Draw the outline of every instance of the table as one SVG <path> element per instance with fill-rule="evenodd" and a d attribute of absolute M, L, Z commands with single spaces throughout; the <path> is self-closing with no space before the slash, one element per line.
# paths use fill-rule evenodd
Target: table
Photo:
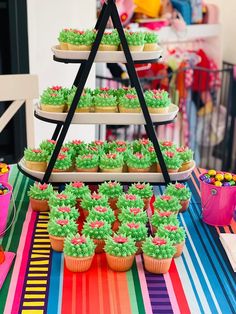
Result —
<path fill-rule="evenodd" d="M 0 313 L 19 313 L 27 314 L 56 313 L 92 313 L 122 314 L 137 313 L 195 313 L 236 313 L 236 275 L 233 271 L 218 237 L 219 232 L 236 233 L 236 223 L 232 222 L 231 226 L 221 227 L 212 227 L 202 223 L 198 181 L 199 169 L 195 170 L 188 184 L 192 192 L 192 197 L 189 211 L 178 216 L 187 233 L 186 246 L 182 256 L 172 262 L 169 273 L 164 275 L 156 275 L 145 272 L 141 255 L 137 256 L 132 270 L 126 273 L 117 273 L 108 269 L 104 254 L 97 255 L 90 271 L 80 274 L 73 274 L 65 268 L 62 254 L 54 252 L 50 249 L 50 243 L 46 229 L 48 220 L 48 213 L 32 213 L 27 195 L 28 188 L 33 182 L 13 168 L 10 181 L 14 186 L 14 193 L 17 209 L 16 222 L 1 242 L 6 250 L 17 252 L 15 262 L 0 293 Z M 164 187 L 155 187 L 155 193 L 163 193 Z M 12 206 L 11 213 L 9 219 L 12 219 Z"/>

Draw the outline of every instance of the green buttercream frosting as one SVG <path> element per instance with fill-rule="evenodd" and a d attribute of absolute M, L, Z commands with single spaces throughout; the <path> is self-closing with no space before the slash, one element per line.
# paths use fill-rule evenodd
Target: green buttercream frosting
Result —
<path fill-rule="evenodd" d="M 112 224 L 115 220 L 115 216 L 113 210 L 108 206 L 94 206 L 96 207 L 92 207 L 89 213 L 88 220 L 99 220 L 106 221 L 110 224 Z"/>
<path fill-rule="evenodd" d="M 77 104 L 77 108 L 89 108 L 91 107 L 93 102 L 93 98 L 90 93 L 85 93 L 84 91 L 81 96 L 79 102 Z M 68 95 L 67 100 L 68 107 L 69 106 L 71 106 L 73 100 L 75 95 L 75 90 L 74 90 Z"/>
<path fill-rule="evenodd" d="M 65 237 L 70 234 L 76 234 L 77 232 L 78 227 L 75 221 L 73 220 L 68 219 L 52 218 L 48 223 L 47 229 L 49 234 L 55 236 L 61 237 Z"/>
<path fill-rule="evenodd" d="M 154 43 L 158 43 L 159 39 L 159 37 L 157 33 L 153 32 L 145 32 L 145 37 L 144 39 L 145 43 L 151 44 Z"/>
<path fill-rule="evenodd" d="M 141 183 L 137 182 L 139 183 L 134 183 L 129 187 L 128 192 L 130 194 L 134 194 L 140 196 L 142 198 L 150 198 L 153 194 L 153 190 L 152 186 L 148 183 Z"/>
<path fill-rule="evenodd" d="M 49 140 L 45 140 L 40 143 L 40 149 L 47 151 L 49 153 L 50 153 L 54 150 L 56 143 L 56 142 L 57 141 L 53 140 L 47 139 Z"/>
<path fill-rule="evenodd" d="M 65 98 L 63 94 L 62 93 L 50 92 L 45 92 L 41 95 L 40 102 L 41 104 L 50 105 L 60 105 L 65 104 Z"/>
<path fill-rule="evenodd" d="M 93 154 L 90 154 L 86 155 L 81 155 L 77 156 L 76 161 L 76 167 L 79 168 L 87 168 L 85 169 L 93 168 L 97 167 L 99 163 L 99 157 L 97 155 Z"/>
<path fill-rule="evenodd" d="M 124 222 L 126 223 L 122 223 L 120 227 L 119 226 L 118 234 L 122 234 L 126 236 L 130 236 L 136 241 L 142 241 L 146 239 L 147 235 L 147 228 L 144 224 L 137 222 Z"/>
<path fill-rule="evenodd" d="M 185 163 L 190 161 L 193 160 L 193 151 L 190 149 L 186 147 L 179 147 L 181 148 L 177 148 L 176 150 L 179 155 L 180 159 L 181 159 L 182 163 Z"/>
<path fill-rule="evenodd" d="M 141 152 L 144 150 L 142 149 L 147 149 L 153 145 L 151 141 L 149 139 L 141 138 L 143 139 L 136 140 L 131 143 L 132 145 L 133 151 L 136 152 Z"/>
<path fill-rule="evenodd" d="M 171 103 L 168 92 L 167 92 L 164 90 L 157 90 L 155 93 L 151 91 L 146 91 L 145 94 L 145 99 L 148 107 L 157 108 L 163 108 L 168 107 Z"/>
<path fill-rule="evenodd" d="M 65 219 L 70 219 L 77 220 L 79 216 L 79 212 L 78 211 L 75 207 L 63 206 L 55 206 L 57 207 L 52 207 L 49 216 L 50 214 L 50 218 Z"/>
<path fill-rule="evenodd" d="M 172 246 L 172 242 L 169 239 L 165 238 L 153 237 L 149 236 L 143 244 L 142 247 L 143 253 L 148 256 L 152 257 L 156 259 L 163 259 L 172 258 L 176 252 L 176 248 Z"/>
<path fill-rule="evenodd" d="M 105 182 L 99 185 L 98 190 L 99 193 L 103 194 L 109 198 L 116 198 L 120 196 L 123 192 L 123 188 L 120 183 L 119 183 L 115 181 L 108 181 L 110 182 Z"/>
<path fill-rule="evenodd" d="M 119 196 L 117 203 L 117 206 L 119 209 L 124 208 L 130 207 L 137 208 L 144 208 L 144 203 L 142 199 L 137 195 L 123 193 L 123 194 Z"/>
<path fill-rule="evenodd" d="M 106 93 L 103 93 L 96 95 L 93 99 L 95 107 L 115 107 L 117 106 L 117 102 L 116 97 L 113 96 Z"/>
<path fill-rule="evenodd" d="M 99 87 L 101 88 L 97 88 L 93 90 L 93 95 L 95 96 L 103 94 L 107 94 L 112 96 L 116 96 L 116 90 L 108 87 Z"/>
<path fill-rule="evenodd" d="M 56 169 L 64 170 L 68 170 L 72 165 L 72 162 L 71 155 L 62 153 L 60 153 L 57 157 L 54 167 Z M 49 161 L 51 157 L 48 157 L 48 163 Z"/>
<path fill-rule="evenodd" d="M 160 225 L 158 228 L 157 234 L 158 236 L 168 238 L 174 244 L 178 244 L 184 241 L 186 236 L 186 234 L 184 229 L 185 228 L 170 224 L 165 224 L 167 225 Z"/>
<path fill-rule="evenodd" d="M 163 157 L 166 165 L 168 169 L 169 168 L 172 169 L 176 169 L 180 168 L 180 167 L 182 163 L 182 162 L 178 154 L 173 152 L 174 151 L 164 151 L 163 153 Z"/>
<path fill-rule="evenodd" d="M 74 151 L 76 156 L 77 155 L 81 153 L 79 152 L 82 152 L 86 147 L 86 143 L 85 145 L 84 141 L 78 140 L 74 139 L 76 140 L 73 140 L 65 145 L 69 146 L 67 147 L 71 147 Z"/>
<path fill-rule="evenodd" d="M 137 152 L 138 153 L 130 154 L 128 155 L 127 162 L 126 162 L 129 167 L 140 169 L 138 168 L 146 168 L 150 167 L 152 163 L 151 160 L 150 155 L 148 153 L 144 154 Z"/>
<path fill-rule="evenodd" d="M 122 167 L 124 163 L 123 158 L 124 157 L 120 154 L 110 153 L 109 154 L 105 154 L 101 155 L 100 160 L 99 167 L 102 169 L 112 169 Z"/>
<path fill-rule="evenodd" d="M 108 237 L 108 236 L 112 234 L 111 225 L 106 221 L 97 220 L 91 221 L 93 220 L 86 220 L 88 221 L 84 223 L 82 233 L 83 235 L 88 236 L 93 239 L 104 239 Z"/>
<path fill-rule="evenodd" d="M 137 96 L 138 95 L 131 94 L 127 94 L 119 98 L 119 103 L 122 107 L 126 108 L 130 108 L 134 109 L 136 108 L 140 108 L 140 105 L 139 100 Z"/>
<path fill-rule="evenodd" d="M 46 162 L 48 158 L 48 154 L 47 151 L 40 149 L 34 149 L 26 148 L 24 151 L 24 159 L 27 161 L 45 162 Z"/>
<path fill-rule="evenodd" d="M 159 211 L 169 211 L 178 213 L 178 212 L 181 208 L 181 206 L 178 199 L 174 196 L 167 195 L 163 195 L 161 196 L 157 196 L 155 201 L 153 204 L 154 208 Z"/>
<path fill-rule="evenodd" d="M 111 31 L 113 32 L 104 32 L 103 36 L 102 37 L 101 44 L 106 45 L 111 45 L 118 46 L 120 44 L 120 40 L 118 32 L 115 28 L 114 30 Z"/>
<path fill-rule="evenodd" d="M 159 212 L 155 211 L 150 220 L 152 225 L 157 228 L 162 224 L 166 224 L 179 225 L 179 222 L 177 218 L 177 215 L 173 214 L 173 212 Z"/>
<path fill-rule="evenodd" d="M 173 142 L 169 141 L 163 141 L 159 143 L 160 145 L 161 151 L 174 151 L 176 150 L 176 146 Z"/>
<path fill-rule="evenodd" d="M 115 91 L 114 93 L 118 99 L 121 97 L 122 97 L 127 94 L 132 94 L 137 95 L 135 88 L 131 87 L 123 87 L 121 88 L 120 88 L 116 90 Z"/>
<path fill-rule="evenodd" d="M 60 42 L 67 43 L 68 39 L 68 36 L 71 31 L 70 29 L 62 29 L 60 33 L 59 34 L 58 41 Z"/>
<path fill-rule="evenodd" d="M 60 193 L 56 192 L 50 196 L 49 200 L 49 204 L 50 208 L 58 206 L 67 206 L 74 207 L 76 204 L 76 199 L 74 195 L 70 193 L 62 192 Z"/>
<path fill-rule="evenodd" d="M 28 192 L 28 196 L 33 199 L 42 200 L 48 200 L 49 198 L 53 193 L 53 188 L 51 184 L 46 184 L 36 183 L 35 181 L 34 185 L 31 185 L 30 189 Z"/>
<path fill-rule="evenodd" d="M 80 181 L 76 182 L 71 182 L 70 184 L 66 184 L 65 189 L 66 194 L 68 192 L 72 194 L 78 199 L 82 198 L 85 194 L 90 194 L 90 190 L 89 187 L 82 182 L 78 182 Z"/>
<path fill-rule="evenodd" d="M 64 245 L 64 249 L 63 251 L 65 255 L 75 257 L 85 257 L 94 255 L 94 253 L 96 246 L 93 241 L 89 237 L 81 236 L 78 234 L 74 235 L 70 235 L 65 238 Z"/>
<path fill-rule="evenodd" d="M 84 196 L 81 202 L 81 207 L 86 210 L 90 211 L 93 207 L 98 206 L 105 206 L 105 207 L 109 206 L 108 202 L 108 198 L 104 195 L 94 192 L 92 194 L 88 194 L 84 195 Z"/>
<path fill-rule="evenodd" d="M 106 244 L 104 248 L 105 252 L 111 255 L 120 257 L 124 256 L 122 257 L 133 255 L 136 253 L 137 249 L 136 245 L 135 247 L 135 242 L 131 237 L 127 236 L 119 235 L 116 234 L 112 236 L 114 237 L 108 237 L 106 241 L 105 240 Z"/>
<path fill-rule="evenodd" d="M 169 195 L 174 196 L 179 200 L 181 201 L 185 200 L 189 200 L 191 197 L 191 193 L 188 187 L 181 183 L 178 183 L 174 184 L 168 184 L 165 191 L 165 194 Z"/>
<path fill-rule="evenodd" d="M 78 30 L 75 29 L 68 33 L 68 38 L 67 42 L 74 45 L 82 45 L 91 46 L 94 41 L 96 34 L 94 31 L 88 30 L 85 31 L 81 30 L 82 31 Z"/>
<path fill-rule="evenodd" d="M 145 211 L 141 208 L 134 208 L 130 207 L 132 208 L 121 208 L 121 213 L 118 215 L 119 221 L 124 222 L 134 222 L 147 223 L 148 219 L 146 211 Z"/>
<path fill-rule="evenodd" d="M 156 162 L 157 162 L 157 156 L 155 150 L 153 146 L 150 146 L 144 149 L 149 153 L 151 161 L 152 164 Z"/>
<path fill-rule="evenodd" d="M 132 32 L 126 31 L 125 34 L 128 44 L 128 45 L 133 46 L 140 46 L 144 45 L 145 41 L 145 33 L 143 32 Z"/>

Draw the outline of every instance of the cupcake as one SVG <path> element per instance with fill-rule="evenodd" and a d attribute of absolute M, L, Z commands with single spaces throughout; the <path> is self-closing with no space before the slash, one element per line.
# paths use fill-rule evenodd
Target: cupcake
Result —
<path fill-rule="evenodd" d="M 37 171 L 44 172 L 46 171 L 47 164 L 48 154 L 45 150 L 40 149 L 36 149 L 26 148 L 24 151 L 24 158 L 26 167 L 29 169 Z"/>
<path fill-rule="evenodd" d="M 174 184 L 169 184 L 166 189 L 165 192 L 165 194 L 169 195 L 174 196 L 179 200 L 181 206 L 180 212 L 184 212 L 188 209 L 191 196 L 191 193 L 189 189 L 184 184 L 180 183 L 176 183 Z"/>
<path fill-rule="evenodd" d="M 131 172 L 149 172 L 151 164 L 151 159 L 149 154 L 145 154 L 137 152 L 138 153 L 130 154 L 128 156 L 127 161 L 128 171 Z"/>
<path fill-rule="evenodd" d="M 82 151 L 86 148 L 86 143 L 85 145 L 84 141 L 80 140 L 75 140 L 77 139 L 73 140 L 67 144 L 67 146 L 72 148 L 75 153 L 75 155 L 80 155 Z"/>
<path fill-rule="evenodd" d="M 172 245 L 176 248 L 176 252 L 174 256 L 174 257 L 178 257 L 182 254 L 185 242 L 186 233 L 185 232 L 184 228 L 177 225 L 169 224 L 165 224 L 167 225 L 160 225 L 158 228 L 157 234 L 159 237 L 163 237 L 168 238 L 171 242 L 172 240 Z"/>
<path fill-rule="evenodd" d="M 146 150 L 153 145 L 151 141 L 149 139 L 143 138 L 141 139 L 139 139 L 132 142 L 132 147 L 134 152 L 141 152 L 145 149 Z"/>
<path fill-rule="evenodd" d="M 118 49 L 119 43 L 120 45 L 120 40 L 119 35 L 116 29 L 115 29 L 111 31 L 113 32 L 107 32 L 105 31 L 102 37 L 101 44 L 100 42 L 99 50 L 104 51 L 117 51 Z"/>
<path fill-rule="evenodd" d="M 111 226 L 108 222 L 99 220 L 88 220 L 88 221 L 84 223 L 82 233 L 83 235 L 88 236 L 93 240 L 95 245 L 96 245 L 95 253 L 103 253 L 104 251 L 105 239 L 112 234 Z"/>
<path fill-rule="evenodd" d="M 44 150 L 49 154 L 51 154 L 53 151 L 57 142 L 54 140 L 49 139 L 47 140 L 42 141 L 39 147 L 40 147 L 40 149 Z"/>
<path fill-rule="evenodd" d="M 122 207 L 121 212 L 118 217 L 120 222 L 124 223 L 127 222 L 137 222 L 145 224 L 147 223 L 148 219 L 147 213 L 142 208 L 132 207 L 126 207 L 128 208 L 123 208 Z"/>
<path fill-rule="evenodd" d="M 112 96 L 116 96 L 116 90 L 109 87 L 97 87 L 99 88 L 95 88 L 92 93 L 94 97 L 95 96 L 103 94 L 107 94 Z"/>
<path fill-rule="evenodd" d="M 56 161 L 54 165 L 53 172 L 67 172 L 71 171 L 72 165 L 72 159 L 70 155 L 68 154 L 61 153 L 59 154 L 58 155 Z M 51 157 L 49 157 L 48 159 L 48 163 L 49 161 Z"/>
<path fill-rule="evenodd" d="M 160 195 L 162 196 L 157 196 L 154 203 L 153 202 L 154 209 L 155 211 L 162 212 L 173 212 L 177 215 L 181 207 L 179 200 L 174 196 L 166 195 Z"/>
<path fill-rule="evenodd" d="M 68 43 L 68 48 L 69 50 L 84 51 L 90 51 L 96 35 L 97 34 L 93 31 L 89 30 L 83 31 L 85 30 L 77 30 L 75 29 L 70 32 L 69 32 L 67 41 Z"/>
<path fill-rule="evenodd" d="M 70 193 L 75 196 L 76 200 L 76 206 L 79 210 L 80 206 L 80 204 L 82 199 L 85 194 L 90 194 L 90 192 L 89 187 L 82 182 L 77 181 L 75 182 L 71 182 L 70 184 L 66 184 L 65 189 L 66 194 L 67 192 Z"/>
<path fill-rule="evenodd" d="M 115 220 L 115 216 L 113 211 L 112 211 L 111 207 L 107 206 L 102 206 L 98 205 L 96 206 L 91 208 L 91 209 L 88 216 L 88 220 L 90 220 L 95 221 L 93 220 L 105 221 L 110 224 L 113 224 Z"/>
<path fill-rule="evenodd" d="M 99 193 L 104 195 L 108 197 L 108 201 L 110 205 L 110 206 L 114 211 L 117 216 L 118 212 L 117 214 L 117 208 L 116 204 L 119 196 L 123 193 L 123 188 L 120 183 L 119 183 L 115 181 L 108 181 L 110 182 L 105 182 L 99 185 L 98 190 Z"/>
<path fill-rule="evenodd" d="M 61 93 L 53 91 L 46 91 L 41 95 L 40 100 L 40 106 L 41 110 L 49 112 L 64 112 L 66 109 L 66 101 L 63 93 Z"/>
<path fill-rule="evenodd" d="M 165 151 L 175 151 L 176 149 L 176 145 L 171 141 L 161 141 L 160 143 L 160 147 L 162 152 Z"/>
<path fill-rule="evenodd" d="M 76 111 L 74 112 L 90 112 L 92 107 L 93 99 L 93 98 L 90 93 L 83 92 L 77 104 Z M 76 89 L 72 89 L 71 93 L 68 95 L 67 100 L 67 109 L 69 110 L 75 95 Z"/>
<path fill-rule="evenodd" d="M 99 161 L 99 157 L 97 155 L 93 154 L 88 154 L 86 155 L 81 155 L 77 156 L 75 164 L 76 164 L 76 171 L 79 172 L 97 172 L 98 170 Z"/>
<path fill-rule="evenodd" d="M 63 251 L 64 243 L 64 239 L 67 235 L 72 234 L 76 234 L 77 232 L 78 227 L 75 221 L 73 220 L 52 218 L 48 223 L 47 229 L 49 234 L 50 242 L 53 250 L 58 251 L 56 252 L 61 252 Z"/>
<path fill-rule="evenodd" d="M 147 51 L 156 51 L 158 48 L 158 40 L 159 42 L 158 34 L 155 32 L 145 32 L 144 43 L 144 49 L 142 50 Z"/>
<path fill-rule="evenodd" d="M 119 112 L 124 113 L 140 113 L 141 111 L 141 109 L 139 101 L 138 96 L 134 94 L 127 94 L 122 97 L 119 98 L 118 103 Z"/>
<path fill-rule="evenodd" d="M 72 271 L 73 272 L 84 272 L 88 270 L 91 266 L 94 255 L 95 248 L 95 244 L 94 243 L 89 237 L 81 236 L 78 234 L 74 235 L 70 235 L 65 238 L 64 248 L 63 253 L 64 251 L 65 264 L 68 270 Z"/>
<path fill-rule="evenodd" d="M 130 51 L 143 51 L 144 47 L 145 39 L 145 33 L 143 32 L 136 32 L 126 31 L 125 34 L 126 39 L 129 47 Z"/>
<path fill-rule="evenodd" d="M 158 227 L 162 224 L 168 224 L 175 225 L 179 225 L 179 222 L 177 218 L 177 214 L 174 213 L 176 212 L 168 211 L 154 211 L 154 212 L 150 220 L 152 228 L 153 233 L 156 233 L 158 229 Z"/>
<path fill-rule="evenodd" d="M 161 113 L 168 113 L 171 102 L 168 92 L 167 92 L 164 90 L 157 90 L 155 91 L 146 91 L 145 94 L 145 98 L 148 109 L 150 113 L 160 114 Z"/>
<path fill-rule="evenodd" d="M 62 30 L 59 34 L 58 40 L 60 44 L 60 49 L 63 50 L 67 50 L 68 48 L 68 37 L 69 33 L 71 30 L 66 28 L 64 29 L 62 29 Z"/>
<path fill-rule="evenodd" d="M 147 235 L 147 228 L 144 224 L 137 222 L 125 222 L 124 224 L 123 222 L 119 228 L 118 234 L 122 234 L 126 236 L 129 236 L 135 240 L 136 246 L 138 250 L 137 250 L 136 254 L 141 254 L 142 252 L 141 246 L 142 246 L 144 240 L 146 239 Z"/>
<path fill-rule="evenodd" d="M 144 202 L 144 209 L 150 208 L 149 207 L 150 200 L 153 194 L 153 190 L 152 186 L 148 183 L 134 183 L 129 187 L 128 192 L 130 194 L 132 194 L 140 196 Z"/>
<path fill-rule="evenodd" d="M 144 203 L 143 201 L 138 195 L 128 194 L 123 193 L 123 194 L 118 197 L 117 206 L 119 210 L 123 209 L 124 208 L 144 208 Z"/>
<path fill-rule="evenodd" d="M 164 161 L 166 165 L 167 169 L 169 173 L 174 173 L 178 172 L 180 167 L 181 167 L 182 162 L 178 154 L 172 151 L 164 151 L 163 154 Z"/>
<path fill-rule="evenodd" d="M 135 246 L 135 242 L 131 237 L 127 237 L 122 235 L 116 235 L 116 234 L 112 237 L 108 237 L 106 241 L 104 242 L 106 243 L 104 249 L 106 253 L 106 256 L 107 262 L 110 268 L 115 271 L 126 271 L 130 270 L 134 261 L 135 254 L 137 250 L 137 247 Z"/>
<path fill-rule="evenodd" d="M 170 240 L 165 238 L 155 237 L 154 238 L 150 236 L 143 244 L 142 248 L 143 252 L 143 256 L 145 269 L 149 272 L 157 274 L 164 274 L 168 272 L 170 267 L 171 263 L 173 257 L 176 252 L 176 249 L 172 244 Z"/>
<path fill-rule="evenodd" d="M 89 145 L 89 146 L 98 148 L 98 149 L 102 151 L 106 144 L 106 141 L 96 140 L 94 141 L 92 141 Z"/>
<path fill-rule="evenodd" d="M 117 153 L 118 154 L 112 153 L 107 153 L 109 154 L 105 154 L 101 155 L 100 160 L 99 167 L 102 172 L 108 172 L 117 173 L 121 173 L 123 169 L 123 163 L 124 165 L 123 157 L 122 155 Z"/>
<path fill-rule="evenodd" d="M 176 150 L 179 155 L 180 158 L 182 162 L 182 164 L 179 170 L 179 172 L 185 171 L 191 168 L 192 167 L 193 157 L 193 151 L 187 147 L 179 147 L 181 148 L 177 148 Z"/>
<path fill-rule="evenodd" d="M 106 93 L 102 93 L 97 95 L 93 97 L 95 112 L 110 112 L 114 113 L 118 111 L 117 106 L 117 102 L 116 97 L 113 96 Z"/>
<path fill-rule="evenodd" d="M 78 217 L 79 219 L 79 214 L 77 209 L 75 207 L 63 206 L 55 206 L 57 207 L 52 207 L 50 213 L 50 219 L 54 218 L 59 219 L 65 219 L 77 221 Z"/>
<path fill-rule="evenodd" d="M 49 198 L 53 193 L 53 188 L 51 184 L 49 184 L 33 183 L 35 184 L 31 186 L 29 192 L 28 190 L 28 195 L 30 199 L 30 203 L 32 210 L 37 211 L 42 211 L 42 212 L 50 210 L 49 209 L 48 202 Z"/>
<path fill-rule="evenodd" d="M 127 94 L 135 94 L 136 96 L 136 91 L 134 87 L 126 86 L 122 86 L 124 87 L 119 88 L 114 91 L 114 94 L 117 98 L 118 100 L 121 96 L 122 97 Z"/>
<path fill-rule="evenodd" d="M 81 204 L 85 218 L 88 216 L 92 208 L 96 206 L 109 206 L 108 202 L 108 198 L 106 196 L 99 193 L 94 192 L 91 194 L 85 194 L 82 199 Z"/>
<path fill-rule="evenodd" d="M 60 192 L 62 193 L 54 192 L 50 197 L 48 203 L 50 208 L 58 206 L 65 206 L 74 207 L 76 204 L 76 200 L 75 196 L 70 193 L 66 192 Z"/>

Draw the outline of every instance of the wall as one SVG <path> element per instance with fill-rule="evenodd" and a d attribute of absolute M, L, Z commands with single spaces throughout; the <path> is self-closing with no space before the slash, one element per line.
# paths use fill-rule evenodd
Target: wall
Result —
<path fill-rule="evenodd" d="M 96 20 L 96 0 L 70 0 L 69 2 L 65 0 L 40 0 L 27 0 L 28 18 L 29 51 L 30 65 L 30 73 L 39 75 L 39 92 L 51 85 L 56 85 L 71 86 L 80 64 L 71 64 L 67 65 L 62 63 L 52 61 L 53 55 L 51 51 L 51 47 L 56 44 L 59 31 L 63 28 L 68 27 L 85 29 L 94 27 Z M 93 140 L 95 135 L 95 127 L 92 125 L 72 125 L 67 135 L 67 139 L 72 139 L 76 138 L 83 139 L 87 141 Z M 55 126 L 35 119 L 35 138 L 36 146 L 43 139 L 51 137 Z M 87 82 L 87 86 L 94 87 L 95 81 L 95 71 L 93 69 Z"/>

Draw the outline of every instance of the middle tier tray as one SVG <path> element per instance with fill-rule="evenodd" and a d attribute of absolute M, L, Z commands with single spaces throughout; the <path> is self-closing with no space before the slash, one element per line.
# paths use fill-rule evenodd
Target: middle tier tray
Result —
<path fill-rule="evenodd" d="M 146 124 L 145 119 L 142 113 L 91 113 L 75 113 L 72 120 L 72 124 L 96 124 L 117 125 L 141 125 Z M 39 119 L 53 123 L 64 122 L 68 113 L 63 113 L 49 112 L 43 111 L 37 106 L 35 110 L 35 116 Z M 179 110 L 178 106 L 171 104 L 168 113 L 158 114 L 151 114 L 151 119 L 154 124 L 163 124 L 172 122 L 176 117 Z"/>

